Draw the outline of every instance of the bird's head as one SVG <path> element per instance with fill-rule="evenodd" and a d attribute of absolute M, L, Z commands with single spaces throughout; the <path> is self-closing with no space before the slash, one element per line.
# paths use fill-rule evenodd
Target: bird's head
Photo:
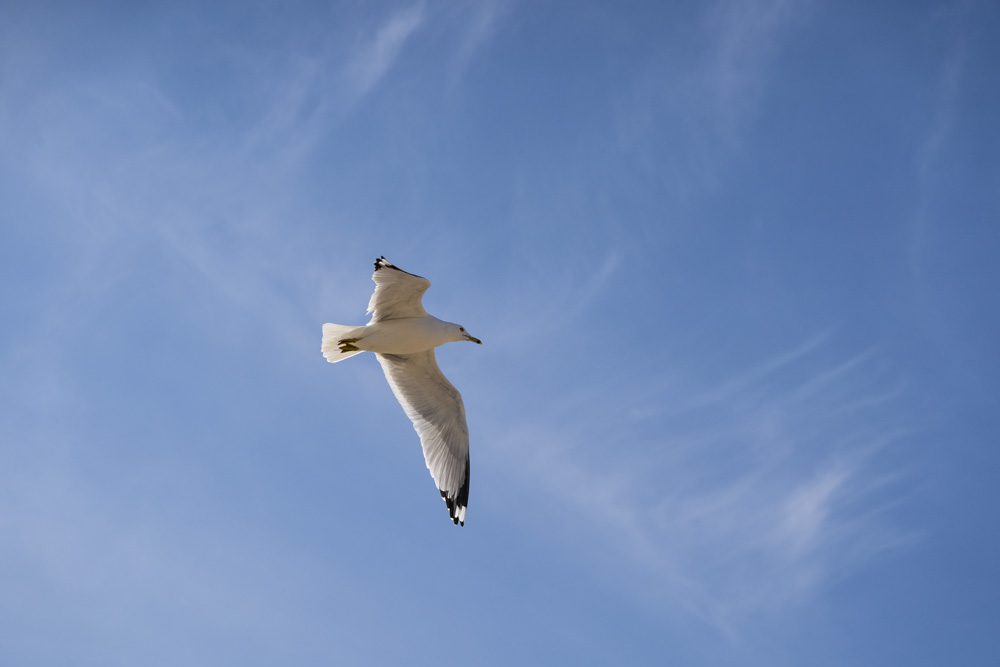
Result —
<path fill-rule="evenodd" d="M 452 329 L 453 341 L 459 342 L 460 341 L 466 341 L 473 342 L 477 344 L 482 344 L 482 341 L 468 333 L 465 328 L 459 325 L 452 325 Z"/>

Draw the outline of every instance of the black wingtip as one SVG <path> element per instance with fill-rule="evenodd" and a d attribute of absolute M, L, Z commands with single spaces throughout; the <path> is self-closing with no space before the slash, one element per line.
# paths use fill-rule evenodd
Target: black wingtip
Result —
<path fill-rule="evenodd" d="M 419 278 L 423 278 L 423 277 L 404 270 L 391 263 L 383 256 L 379 256 L 374 262 L 374 268 L 376 272 L 380 269 L 387 268 L 409 275 Z"/>
<path fill-rule="evenodd" d="M 451 498 L 449 498 L 445 492 L 441 492 L 442 499 L 446 504 L 450 517 L 454 525 L 459 525 L 464 527 L 464 519 L 460 519 L 461 513 L 467 506 Z"/>
<path fill-rule="evenodd" d="M 407 273 L 387 260 L 384 256 L 380 256 L 374 261 L 374 266 L 376 271 L 383 268 L 388 268 L 393 269 Z"/>
<path fill-rule="evenodd" d="M 465 476 L 463 484 L 455 498 L 450 498 L 445 491 L 440 491 L 441 498 L 446 504 L 450 517 L 455 525 L 459 525 L 464 527 L 464 519 L 460 519 L 463 510 L 467 510 L 469 494 L 470 466 L 469 460 L 467 457 L 465 468 Z"/>
<path fill-rule="evenodd" d="M 456 499 L 457 504 L 463 507 L 467 507 L 469 498 L 470 474 L 470 461 L 467 456 L 465 463 L 465 472 L 463 485 L 460 489 Z"/>

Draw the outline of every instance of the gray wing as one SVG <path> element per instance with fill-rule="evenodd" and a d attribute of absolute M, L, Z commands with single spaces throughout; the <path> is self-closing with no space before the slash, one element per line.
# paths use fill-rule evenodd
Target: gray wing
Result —
<path fill-rule="evenodd" d="M 383 257 L 379 257 L 374 263 L 375 268 L 372 278 L 377 285 L 366 310 L 372 315 L 371 322 L 394 319 L 426 316 L 421 300 L 423 294 L 430 286 L 430 280 L 407 272 L 395 266 Z"/>
<path fill-rule="evenodd" d="M 392 390 L 419 435 L 426 464 L 445 502 L 454 523 L 464 525 L 469 493 L 469 437 L 463 401 L 459 392 L 445 377 L 439 369 L 433 350 L 408 355 L 376 354 Z"/>

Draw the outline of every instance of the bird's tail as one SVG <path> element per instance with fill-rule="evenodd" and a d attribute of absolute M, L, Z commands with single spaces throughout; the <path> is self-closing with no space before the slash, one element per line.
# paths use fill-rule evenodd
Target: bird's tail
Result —
<path fill-rule="evenodd" d="M 357 348 L 354 344 L 358 339 L 357 331 L 365 327 L 327 323 L 323 325 L 322 349 L 323 356 L 331 363 L 336 363 L 356 355 L 364 351 Z"/>

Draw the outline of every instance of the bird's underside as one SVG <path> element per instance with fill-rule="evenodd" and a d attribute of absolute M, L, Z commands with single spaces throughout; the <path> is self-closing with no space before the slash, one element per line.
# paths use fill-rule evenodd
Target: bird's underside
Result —
<path fill-rule="evenodd" d="M 462 396 L 443 374 L 437 364 L 433 348 L 445 342 L 460 340 L 458 329 L 465 340 L 481 342 L 457 326 L 429 316 L 422 306 L 421 296 L 431 284 L 428 280 L 402 270 L 381 257 L 376 260 L 373 277 L 376 287 L 367 309 L 373 316 L 367 326 L 325 324 L 322 351 L 328 361 L 335 363 L 365 351 L 374 352 L 392 391 L 419 435 L 426 464 L 454 523 L 464 525 L 468 503 L 470 471 L 468 443 L 469 437 Z"/>

